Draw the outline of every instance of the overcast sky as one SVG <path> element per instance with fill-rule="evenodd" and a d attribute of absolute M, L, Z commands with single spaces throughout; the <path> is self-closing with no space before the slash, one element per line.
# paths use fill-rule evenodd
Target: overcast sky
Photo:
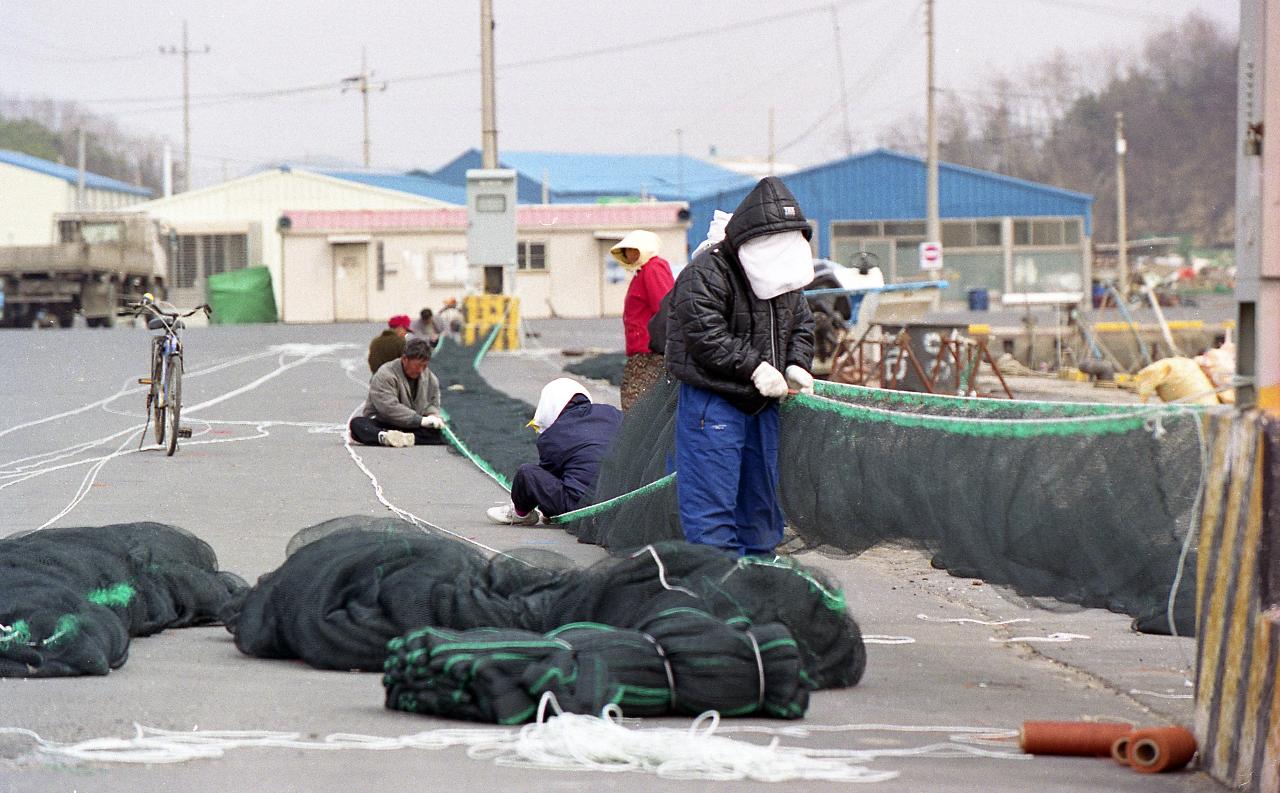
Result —
<path fill-rule="evenodd" d="M 180 43 L 182 19 L 189 21 L 191 48 L 211 51 L 191 56 L 193 151 L 197 186 L 244 173 L 263 161 L 360 163 L 362 131 L 359 94 L 341 92 L 339 82 L 359 71 L 362 46 L 386 90 L 370 97 L 374 168 L 436 168 L 466 148 L 479 146 L 479 3 L 324 0 L 188 1 L 0 0 L 0 95 L 81 100 L 132 130 L 166 136 L 181 157 L 181 59 L 158 48 Z M 775 107 L 778 160 L 806 165 L 842 156 L 840 55 L 855 150 L 873 147 L 883 127 L 924 107 L 925 56 L 923 0 L 835 0 L 839 49 L 829 2 L 778 3 L 737 0 L 682 2 L 555 0 L 495 0 L 499 149 L 558 151 L 707 154 L 713 145 L 722 156 L 763 158 L 767 152 L 769 107 Z M 938 85 L 977 99 L 993 73 L 1016 74 L 1060 49 L 1086 61 L 1103 48 L 1139 48 L 1146 37 L 1191 12 L 1201 12 L 1233 32 L 1238 28 L 1239 3 L 1225 0 L 936 0 Z"/>

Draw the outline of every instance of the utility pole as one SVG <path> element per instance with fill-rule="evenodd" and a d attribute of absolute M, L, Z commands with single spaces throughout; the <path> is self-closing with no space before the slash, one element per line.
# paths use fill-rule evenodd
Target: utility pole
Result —
<path fill-rule="evenodd" d="M 77 150 L 77 174 L 76 197 L 76 209 L 83 212 L 86 208 L 86 139 L 84 129 L 77 130 L 78 135 Z"/>
<path fill-rule="evenodd" d="M 938 191 L 938 148 L 935 106 L 935 91 L 934 20 L 934 0 L 925 0 L 926 21 L 927 69 L 926 107 L 927 132 L 926 195 L 926 232 L 927 242 L 941 243 Z"/>
<path fill-rule="evenodd" d="M 770 105 L 768 115 L 768 175 L 772 176 L 775 172 L 776 151 L 775 146 L 775 107 Z"/>
<path fill-rule="evenodd" d="M 481 63 L 482 85 L 482 169 L 494 169 L 498 167 L 497 130 L 496 125 L 494 58 L 494 24 L 492 0 L 481 0 Z"/>
<path fill-rule="evenodd" d="M 202 50 L 191 50 L 188 44 L 188 31 L 187 22 L 184 18 L 182 25 L 182 44 L 180 49 L 173 46 L 160 46 L 160 53 L 165 54 L 180 54 L 182 58 L 183 118 L 183 131 L 184 141 L 183 182 L 184 190 L 190 190 L 192 169 L 191 152 L 190 100 L 189 81 L 189 55 L 194 54 L 207 54 L 211 48 L 206 44 Z"/>
<path fill-rule="evenodd" d="M 342 89 L 344 93 L 349 89 L 353 88 L 361 92 L 362 97 L 363 119 L 363 168 L 368 169 L 371 164 L 371 147 L 369 121 L 369 94 L 370 90 L 385 91 L 388 85 L 385 81 L 379 84 L 371 84 L 372 73 L 367 67 L 367 55 L 366 48 L 362 47 L 361 69 L 359 74 L 342 80 Z"/>
<path fill-rule="evenodd" d="M 849 119 L 849 112 L 847 88 L 837 7 L 833 3 L 830 7 L 831 15 L 840 89 L 843 141 L 846 156 L 853 156 L 853 142 Z"/>
<path fill-rule="evenodd" d="M 1123 112 L 1115 112 L 1115 126 L 1117 225 L 1117 286 L 1122 297 L 1127 298 L 1130 291 L 1130 277 L 1127 250 L 1127 216 L 1125 170 L 1125 159 L 1127 151 L 1127 142 L 1125 138 Z"/>

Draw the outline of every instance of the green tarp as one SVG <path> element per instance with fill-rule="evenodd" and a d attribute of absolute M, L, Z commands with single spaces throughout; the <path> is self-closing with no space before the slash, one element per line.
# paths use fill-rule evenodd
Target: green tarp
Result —
<path fill-rule="evenodd" d="M 208 302 L 213 310 L 211 324 L 234 324 L 273 323 L 278 319 L 269 270 L 265 267 L 252 267 L 208 276 Z"/>

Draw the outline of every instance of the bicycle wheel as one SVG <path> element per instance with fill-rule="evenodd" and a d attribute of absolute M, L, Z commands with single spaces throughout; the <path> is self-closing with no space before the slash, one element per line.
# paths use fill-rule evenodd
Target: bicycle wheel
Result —
<path fill-rule="evenodd" d="M 151 392 L 150 402 L 153 412 L 155 440 L 157 445 L 163 445 L 165 441 L 165 384 L 163 380 L 163 360 L 162 337 L 156 337 L 153 341 Z"/>
<path fill-rule="evenodd" d="M 167 401 L 166 409 L 167 417 L 167 455 L 172 457 L 178 446 L 183 366 L 182 355 L 175 354 L 170 357 L 166 383 Z"/>

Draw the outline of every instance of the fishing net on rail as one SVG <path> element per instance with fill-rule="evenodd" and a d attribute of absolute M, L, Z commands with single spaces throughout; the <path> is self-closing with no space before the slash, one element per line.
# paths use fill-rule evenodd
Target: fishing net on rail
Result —
<path fill-rule="evenodd" d="M 229 572 L 218 571 L 216 557 L 210 546 L 182 529 L 149 521 L 96 527 L 52 528 L 0 539 L 0 677 L 46 677 L 106 674 L 126 662 L 130 637 L 151 635 L 165 629 L 212 623 L 234 594 L 246 588 L 245 582 Z"/>
<path fill-rule="evenodd" d="M 583 378 L 606 381 L 616 387 L 620 387 L 627 356 L 623 353 L 602 353 L 589 356 L 564 366 L 564 370 L 570 373 Z"/>
<path fill-rule="evenodd" d="M 792 398 L 784 404 L 780 444 L 780 497 L 790 528 L 797 536 L 790 549 L 812 548 L 831 554 L 857 554 L 881 543 L 903 543 L 931 551 L 935 567 L 1004 586 L 1041 608 L 1100 607 L 1134 616 L 1136 630 L 1169 633 L 1166 611 L 1201 484 L 1201 416 L 1189 406 L 1033 402 L 961 398 L 874 389 L 819 382 L 817 395 Z M 626 419 L 611 455 L 604 461 L 594 503 L 655 483 L 671 469 L 675 386 L 669 382 L 654 388 Z M 618 551 L 680 534 L 674 487 L 667 486 L 635 497 L 622 496 L 613 508 L 592 512 L 567 527 L 581 539 Z M 1194 551 L 1191 547 L 1174 601 L 1174 622 L 1180 635 L 1194 633 Z"/>
<path fill-rule="evenodd" d="M 388 641 L 427 627 L 447 632 L 498 631 L 506 641 L 543 640 L 545 633 L 587 622 L 629 631 L 669 631 L 673 647 L 682 647 L 676 636 L 708 631 L 705 614 L 730 632 L 706 646 L 708 654 L 745 639 L 737 633 L 754 631 L 755 642 L 791 639 L 798 662 L 788 674 L 782 646 L 770 647 L 768 676 L 792 674 L 792 687 L 818 688 L 856 685 L 867 660 L 860 632 L 838 589 L 816 571 L 786 560 L 742 560 L 713 548 L 671 543 L 648 547 L 633 555 L 606 559 L 590 567 L 573 567 L 547 551 L 503 553 L 488 559 L 473 547 L 398 520 L 353 517 L 306 529 L 285 562 L 227 608 L 223 616 L 242 653 L 269 658 L 299 658 L 318 668 L 381 671 L 388 658 Z M 650 644 L 642 658 L 633 658 L 634 675 L 601 648 L 602 638 L 578 634 L 573 658 L 529 659 L 529 664 L 546 664 L 533 680 L 554 667 L 568 675 L 579 661 L 591 669 L 609 668 L 608 681 L 597 691 L 618 691 L 613 685 L 650 687 L 655 652 Z M 775 679 L 760 712 L 792 713 L 804 695 Z M 417 692 L 442 671 L 417 667 L 417 657 L 400 661 L 398 684 Z M 726 700 L 759 699 L 757 662 L 753 659 L 750 694 L 724 694 Z M 688 620 L 655 626 L 667 616 L 688 614 L 680 609 L 699 612 L 696 630 Z M 687 690 L 676 702 L 696 703 L 703 694 Z M 578 700 L 566 690 L 567 700 L 587 702 L 598 695 L 583 689 Z M 453 678 L 432 684 L 459 687 L 469 682 Z M 504 657 L 500 679 L 516 673 Z M 543 688 L 526 686 L 520 696 L 535 697 Z M 430 634 L 418 634 L 413 650 L 422 649 Z M 680 684 L 696 685 L 697 673 L 690 672 Z M 418 704 L 405 708 L 426 708 L 424 695 L 413 694 Z M 484 698 L 489 695 L 474 688 L 468 696 Z"/>

